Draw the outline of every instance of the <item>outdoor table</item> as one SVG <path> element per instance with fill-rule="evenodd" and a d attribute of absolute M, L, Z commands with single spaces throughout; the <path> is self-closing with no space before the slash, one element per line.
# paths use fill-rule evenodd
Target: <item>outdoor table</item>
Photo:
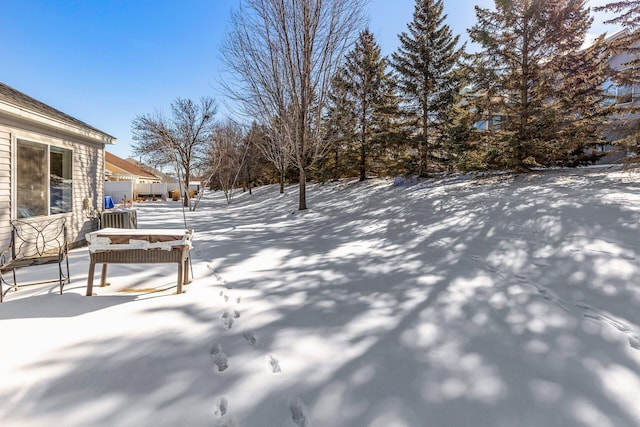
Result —
<path fill-rule="evenodd" d="M 188 264 L 189 254 L 192 244 L 193 230 L 181 229 L 132 229 L 106 228 L 97 231 L 86 233 L 86 239 L 89 245 L 90 259 L 86 296 L 92 296 L 95 264 L 102 263 L 101 286 L 106 286 L 107 265 L 111 263 L 127 263 L 131 264 L 144 263 L 178 263 L 177 294 L 182 293 L 182 286 L 187 284 L 189 280 L 188 273 Z"/>

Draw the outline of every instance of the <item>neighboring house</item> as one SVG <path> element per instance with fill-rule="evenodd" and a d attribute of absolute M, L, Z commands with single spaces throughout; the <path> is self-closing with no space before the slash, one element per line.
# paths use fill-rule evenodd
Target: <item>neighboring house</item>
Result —
<path fill-rule="evenodd" d="M 167 196 L 167 184 L 162 182 L 161 177 L 138 165 L 135 161 L 125 160 L 109 152 L 105 152 L 105 196 L 110 196 L 114 204 L 122 203 L 127 204 L 134 201 L 152 199 L 165 199 Z"/>
<path fill-rule="evenodd" d="M 0 82 L 0 244 L 4 245 L 10 238 L 10 221 L 17 218 L 37 221 L 47 217 L 61 216 L 66 218 L 70 243 L 79 244 L 83 242 L 85 233 L 92 231 L 95 224 L 88 214 L 87 207 L 99 208 L 102 204 L 104 175 L 104 145 L 115 143 L 116 138 Z"/>
<path fill-rule="evenodd" d="M 111 153 L 105 151 L 105 179 L 109 181 L 130 181 L 135 184 L 140 183 L 157 183 L 161 182 L 161 178 L 140 167 L 136 164 L 130 161 L 121 158 Z"/>
<path fill-rule="evenodd" d="M 640 119 L 639 107 L 640 99 L 640 84 L 626 85 L 619 85 L 608 78 L 602 89 L 604 93 L 608 95 L 607 103 L 615 103 L 623 108 L 629 107 L 629 114 L 609 116 L 609 123 L 604 131 L 605 142 L 594 146 L 594 150 L 604 155 L 597 163 L 599 164 L 621 163 L 630 153 L 615 145 L 615 141 L 637 132 L 637 129 L 629 129 L 628 124 L 633 123 L 633 119 Z M 495 132 L 501 129 L 510 119 L 508 115 L 496 108 L 491 112 L 486 114 L 484 118 L 474 123 L 474 127 L 479 130 Z M 628 62 L 633 59 L 633 52 L 629 51 L 610 56 L 607 61 L 609 66 L 615 70 L 624 70 Z M 621 30 L 607 37 L 605 43 L 614 43 L 621 37 L 626 35 L 628 30 Z M 497 100 L 492 100 L 494 104 L 498 105 Z"/>
<path fill-rule="evenodd" d="M 137 160 L 132 157 L 128 157 L 126 160 L 136 165 L 140 168 L 153 175 L 159 178 L 160 182 L 169 183 L 173 182 L 177 182 L 177 180 L 173 175 L 169 174 L 147 165 Z"/>

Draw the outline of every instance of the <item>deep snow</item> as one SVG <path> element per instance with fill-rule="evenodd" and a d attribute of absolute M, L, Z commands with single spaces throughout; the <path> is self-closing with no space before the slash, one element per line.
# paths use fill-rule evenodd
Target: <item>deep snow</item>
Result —
<path fill-rule="evenodd" d="M 640 175 L 611 167 L 465 179 L 417 181 L 369 180 L 309 185 L 309 211 L 298 212 L 296 186 L 280 197 L 275 186 L 256 188 L 253 195 L 238 194 L 230 206 L 219 193 L 207 194 L 196 212 L 187 212 L 187 226 L 195 230 L 192 265 L 195 278 L 185 294 L 175 295 L 175 265 L 111 265 L 109 274 L 110 287 L 96 289 L 97 297 L 84 297 L 88 266 L 87 248 L 74 249 L 70 254 L 72 281 L 59 296 L 55 284 L 34 286 L 9 293 L 0 308 L 0 421 L 1 426 L 245 426 L 249 427 L 558 426 L 620 427 L 640 425 Z M 177 202 L 151 202 L 137 205 L 139 228 L 183 228 L 182 210 Z M 18 270 L 19 278 L 26 281 L 45 274 L 40 268 Z"/>

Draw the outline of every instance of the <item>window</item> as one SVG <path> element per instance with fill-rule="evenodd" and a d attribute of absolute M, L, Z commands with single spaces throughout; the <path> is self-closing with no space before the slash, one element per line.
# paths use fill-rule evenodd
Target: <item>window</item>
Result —
<path fill-rule="evenodd" d="M 618 85 L 610 80 L 607 80 L 604 85 L 604 91 L 607 96 L 607 100 L 605 102 L 605 106 L 615 102 L 622 104 L 633 102 L 638 102 L 640 99 L 640 85 L 636 84 L 628 85 Z"/>
<path fill-rule="evenodd" d="M 16 195 L 17 217 L 21 218 L 35 216 L 58 214 L 72 211 L 72 150 L 19 139 L 16 144 Z"/>

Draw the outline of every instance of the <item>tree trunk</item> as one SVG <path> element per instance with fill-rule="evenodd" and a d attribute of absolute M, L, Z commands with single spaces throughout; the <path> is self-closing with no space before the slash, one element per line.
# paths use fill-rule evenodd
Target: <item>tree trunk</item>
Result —
<path fill-rule="evenodd" d="M 185 174 L 184 179 L 184 183 L 185 187 L 183 201 L 183 206 L 186 207 L 189 205 L 189 196 L 188 192 L 189 192 L 190 172 L 187 168 Z"/>
<path fill-rule="evenodd" d="M 360 166 L 360 174 L 359 181 L 364 181 L 366 178 L 366 151 L 364 137 L 362 137 L 361 145 Z"/>
<path fill-rule="evenodd" d="M 307 209 L 306 202 L 306 174 L 304 168 L 300 168 L 299 183 L 299 210 L 305 210 Z"/>
<path fill-rule="evenodd" d="M 284 170 L 282 170 L 280 171 L 279 184 L 279 190 L 280 194 L 284 194 L 285 192 L 285 174 Z"/>

